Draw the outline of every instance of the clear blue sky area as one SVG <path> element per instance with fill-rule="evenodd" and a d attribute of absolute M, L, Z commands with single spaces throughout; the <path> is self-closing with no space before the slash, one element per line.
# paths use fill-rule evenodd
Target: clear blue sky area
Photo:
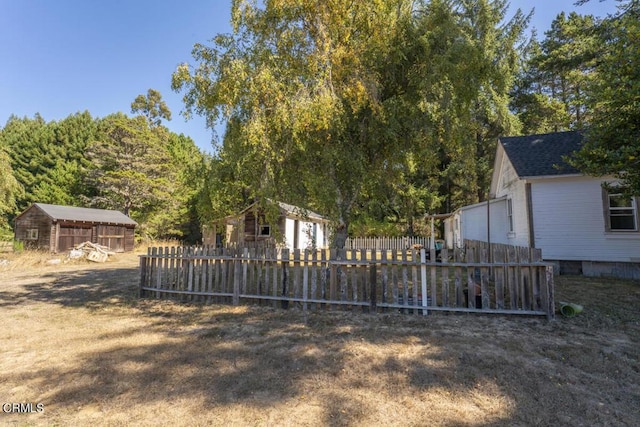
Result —
<path fill-rule="evenodd" d="M 152 88 L 160 91 L 172 112 L 173 120 L 166 124 L 172 131 L 190 136 L 202 150 L 212 152 L 212 131 L 206 128 L 204 120 L 198 116 L 186 122 L 180 114 L 184 107 L 180 95 L 171 91 L 171 75 L 179 63 L 193 62 L 191 51 L 194 43 L 206 43 L 217 34 L 230 32 L 230 0 L 0 0 L 0 127 L 12 115 L 32 117 L 38 112 L 47 121 L 62 119 L 73 113 L 87 110 L 95 117 L 102 117 L 118 111 L 129 113 L 134 98 Z M 535 8 L 532 26 L 537 28 L 540 39 L 558 13 L 575 10 L 579 13 L 601 16 L 614 12 L 617 3 L 613 0 L 592 0 L 585 6 L 576 7 L 573 0 L 551 0 L 535 1 L 511 0 L 510 16 L 518 7 L 527 12 Z"/>

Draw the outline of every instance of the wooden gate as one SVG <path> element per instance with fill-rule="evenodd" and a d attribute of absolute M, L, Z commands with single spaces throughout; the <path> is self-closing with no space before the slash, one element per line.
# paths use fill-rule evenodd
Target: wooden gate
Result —
<path fill-rule="evenodd" d="M 117 226 L 112 226 L 98 225 L 97 228 L 97 243 L 104 246 L 108 247 L 111 251 L 118 252 L 125 252 L 125 227 Z"/>
<path fill-rule="evenodd" d="M 61 225 L 59 229 L 58 236 L 57 252 L 63 252 L 69 250 L 79 244 L 87 241 L 91 241 L 92 233 L 92 227 L 86 227 L 66 225 Z"/>

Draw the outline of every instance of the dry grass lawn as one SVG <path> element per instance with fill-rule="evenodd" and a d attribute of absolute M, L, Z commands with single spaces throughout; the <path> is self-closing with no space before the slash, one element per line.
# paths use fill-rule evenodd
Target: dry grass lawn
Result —
<path fill-rule="evenodd" d="M 11 257 L 11 263 L 0 267 L 0 315 L 2 319 L 0 374 L 0 425 L 170 425 L 174 426 L 223 425 L 280 425 L 525 426 L 561 424 L 577 426 L 640 426 L 640 282 L 562 276 L 557 279 L 556 299 L 584 304 L 584 312 L 573 318 L 556 319 L 435 314 L 424 317 L 389 314 L 368 315 L 360 313 L 283 311 L 270 308 L 193 305 L 137 299 L 137 256 L 120 254 L 104 265 L 81 262 L 46 265 L 47 256 Z M 14 413 L 6 403 L 32 403 L 32 413 Z M 35 411 L 40 402 L 44 411 Z"/>

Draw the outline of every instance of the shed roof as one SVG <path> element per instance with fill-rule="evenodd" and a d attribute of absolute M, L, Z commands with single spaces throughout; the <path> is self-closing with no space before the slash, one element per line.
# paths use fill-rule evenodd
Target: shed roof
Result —
<path fill-rule="evenodd" d="M 564 161 L 563 156 L 570 156 L 581 148 L 583 139 L 582 133 L 578 131 L 567 131 L 554 133 L 500 138 L 499 142 L 504 149 L 519 177 L 532 177 L 570 175 L 580 174 L 580 171 Z"/>
<path fill-rule="evenodd" d="M 39 203 L 35 203 L 34 206 L 41 210 L 53 220 L 59 221 L 59 220 L 87 222 L 107 224 L 130 225 L 137 225 L 137 222 L 120 212 L 115 210 L 109 210 L 89 208 L 75 207 L 56 205 Z"/>
<path fill-rule="evenodd" d="M 328 222 L 328 219 L 320 214 L 305 208 L 300 207 L 282 202 L 278 201 L 274 201 L 270 199 L 266 199 L 271 203 L 275 203 L 283 214 L 301 218 L 306 219 L 322 222 Z M 256 201 L 238 213 L 241 215 L 252 209 L 259 204 Z M 233 218 L 237 215 L 232 215 L 226 218 Z"/>
<path fill-rule="evenodd" d="M 307 217 L 313 220 L 320 220 L 322 221 L 327 219 L 320 214 L 310 210 L 293 205 L 278 201 L 277 203 L 280 208 L 281 209 L 286 212 L 293 215 L 303 217 Z"/>

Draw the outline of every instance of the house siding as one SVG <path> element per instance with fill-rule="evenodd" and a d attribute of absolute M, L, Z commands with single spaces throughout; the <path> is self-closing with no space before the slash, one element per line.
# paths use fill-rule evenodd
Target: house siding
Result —
<path fill-rule="evenodd" d="M 536 247 L 541 248 L 545 259 L 574 261 L 636 262 L 640 262 L 640 232 L 606 232 L 603 209 L 601 180 L 590 177 L 568 177 L 532 181 L 532 201 L 534 213 L 534 228 Z"/>
<path fill-rule="evenodd" d="M 55 233 L 56 227 L 52 223 L 51 218 L 35 206 L 32 206 L 23 213 L 20 217 L 16 219 L 15 230 L 15 239 L 24 242 L 25 247 L 31 249 L 46 249 L 53 248 L 55 244 Z M 38 238 L 35 240 L 28 239 L 28 230 L 38 229 Z"/>
<path fill-rule="evenodd" d="M 526 192 L 526 184 L 524 180 L 519 179 L 514 167 L 506 156 L 502 156 L 502 160 L 500 166 L 500 170 L 494 196 L 497 198 L 504 197 L 511 199 L 512 203 L 514 230 L 507 235 L 507 240 L 503 243 L 519 246 L 530 246 L 529 235 L 528 210 Z M 497 241 L 502 239 L 495 238 Z M 498 149 L 503 150 L 501 146 Z M 504 219 L 507 218 L 505 213 Z"/>

